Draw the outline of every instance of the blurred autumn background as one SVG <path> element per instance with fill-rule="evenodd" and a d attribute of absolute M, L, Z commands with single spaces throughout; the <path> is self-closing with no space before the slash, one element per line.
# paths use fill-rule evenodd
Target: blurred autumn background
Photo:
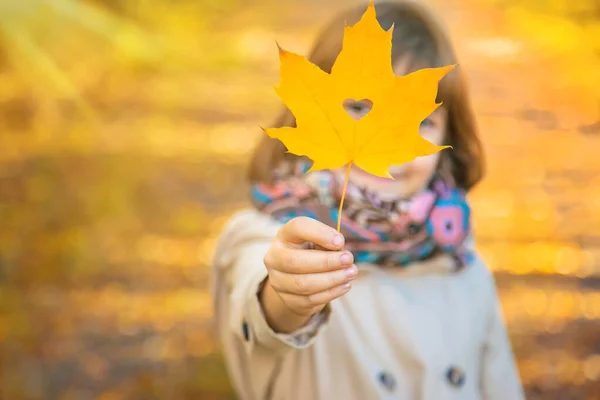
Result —
<path fill-rule="evenodd" d="M 247 204 L 243 173 L 250 151 L 262 133 L 256 126 L 270 123 L 281 105 L 272 88 L 279 81 L 275 39 L 290 50 L 306 54 L 321 25 L 342 8 L 360 0 L 155 0 L 0 0 L 0 399 L 233 399 L 217 346 L 210 332 L 211 302 L 207 291 L 209 262 L 215 240 L 228 215 Z M 530 399 L 600 399 L 600 57 L 600 3 L 596 0 L 433 0 L 433 4 L 448 23 L 470 83 L 489 159 L 489 176 L 473 193 L 476 232 L 482 252 L 494 268 L 521 373 Z"/>

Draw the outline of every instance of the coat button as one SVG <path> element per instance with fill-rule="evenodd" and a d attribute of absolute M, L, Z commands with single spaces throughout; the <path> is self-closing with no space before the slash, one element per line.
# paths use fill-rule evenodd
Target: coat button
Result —
<path fill-rule="evenodd" d="M 243 336 L 246 341 L 249 341 L 250 336 L 248 322 L 247 324 L 246 320 L 243 320 L 242 325 L 242 330 Z"/>
<path fill-rule="evenodd" d="M 449 383 L 453 386 L 458 388 L 463 386 L 464 383 L 466 378 L 463 370 L 457 367 L 452 366 L 448 370 L 446 374 Z"/>
<path fill-rule="evenodd" d="M 394 390 L 396 386 L 396 382 L 393 376 L 387 372 L 385 371 L 381 371 L 378 375 L 378 379 L 381 384 L 390 392 Z"/>

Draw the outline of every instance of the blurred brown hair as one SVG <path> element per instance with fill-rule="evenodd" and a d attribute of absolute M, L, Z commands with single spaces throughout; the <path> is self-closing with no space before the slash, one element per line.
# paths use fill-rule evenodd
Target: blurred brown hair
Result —
<path fill-rule="evenodd" d="M 392 63 L 407 56 L 409 62 L 409 72 L 422 68 L 437 67 L 458 63 L 453 47 L 443 26 L 428 7 L 413 1 L 401 1 L 376 3 L 377 18 L 381 26 L 387 30 L 394 24 L 392 43 Z M 439 161 L 443 165 L 448 164 L 457 185 L 469 191 L 484 175 L 484 161 L 482 145 L 478 136 L 476 124 L 467 91 L 465 78 L 461 68 L 456 68 L 440 81 L 437 102 L 442 101 L 447 111 L 447 144 L 454 148 L 443 151 Z M 356 24 L 367 7 L 361 6 L 338 16 L 320 34 L 308 59 L 324 71 L 330 73 L 337 56 L 341 50 L 344 26 Z M 258 145 L 252 157 L 249 170 L 249 180 L 255 182 L 268 182 L 272 180 L 273 169 L 284 159 L 297 160 L 297 156 L 286 152 L 285 146 L 278 140 L 265 136 Z M 295 117 L 286 107 L 274 123 L 274 127 L 295 126 Z"/>

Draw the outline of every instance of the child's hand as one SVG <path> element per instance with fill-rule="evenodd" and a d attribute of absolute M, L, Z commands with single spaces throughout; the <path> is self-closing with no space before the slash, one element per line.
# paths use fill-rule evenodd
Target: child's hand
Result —
<path fill-rule="evenodd" d="M 264 263 L 268 270 L 267 290 L 271 289 L 275 292 L 286 307 L 295 315 L 301 317 L 305 320 L 325 307 L 330 301 L 341 296 L 350 290 L 350 283 L 358 274 L 357 268 L 353 264 L 353 255 L 347 251 L 343 251 L 344 239 L 340 233 L 319 221 L 306 217 L 298 217 L 291 220 L 280 229 L 265 256 Z M 315 243 L 316 250 L 307 249 L 307 243 Z"/>

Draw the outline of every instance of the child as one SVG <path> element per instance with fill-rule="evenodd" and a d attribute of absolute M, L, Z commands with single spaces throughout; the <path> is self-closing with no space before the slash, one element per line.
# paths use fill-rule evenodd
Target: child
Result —
<path fill-rule="evenodd" d="M 492 277 L 474 249 L 470 234 L 470 211 L 465 195 L 483 176 L 482 151 L 460 67 L 441 80 L 437 99 L 444 104 L 422 123 L 419 133 L 434 144 L 449 144 L 454 148 L 389 169 L 395 180 L 377 178 L 353 166 L 344 206 L 341 235 L 334 230 L 345 169 L 306 173 L 311 161 L 287 153 L 282 143 L 265 137 L 256 150 L 250 168 L 254 209 L 244 211 L 231 218 L 218 243 L 213 268 L 213 281 L 215 316 L 232 383 L 241 399 L 339 399 L 348 400 L 403 399 L 519 400 L 524 398 Z M 384 30 L 394 25 L 392 59 L 395 74 L 400 75 L 422 68 L 458 63 L 446 33 L 427 8 L 412 2 L 377 3 L 377 17 Z M 322 33 L 309 59 L 329 73 L 341 48 L 344 24 L 354 25 L 365 10 L 361 8 L 339 17 Z M 294 126 L 294 116 L 287 109 L 278 120 L 277 126 Z"/>

